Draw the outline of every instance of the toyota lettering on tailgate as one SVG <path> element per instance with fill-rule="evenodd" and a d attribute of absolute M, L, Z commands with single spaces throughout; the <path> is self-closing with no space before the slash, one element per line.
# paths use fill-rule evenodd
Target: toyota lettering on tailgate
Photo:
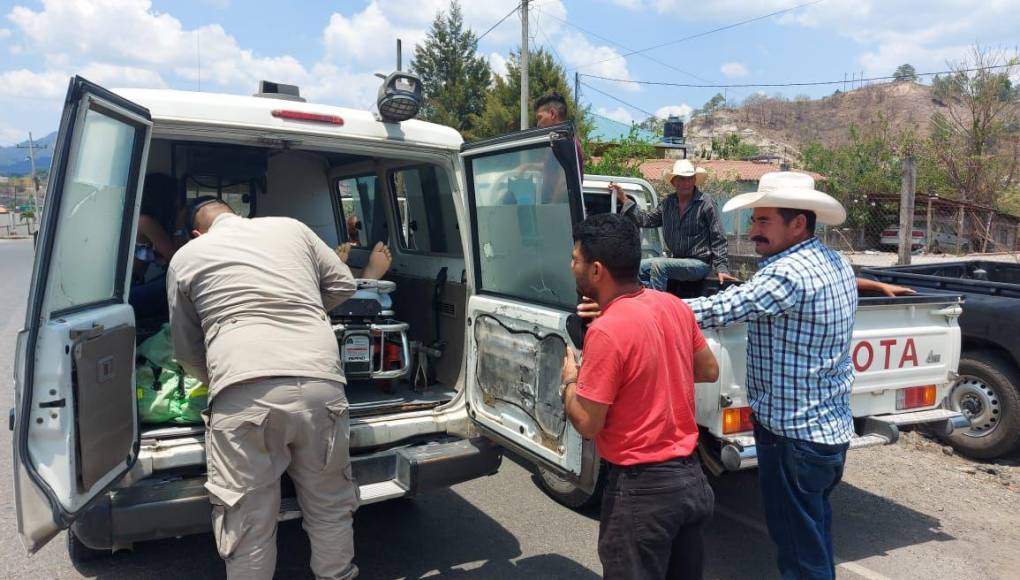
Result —
<path fill-rule="evenodd" d="M 864 340 L 855 343 L 852 352 L 852 359 L 856 372 L 863 372 L 874 369 L 879 370 L 898 369 L 916 367 L 920 365 L 914 338 L 899 339 L 891 338 L 874 341 Z M 931 351 L 925 360 L 925 364 L 939 363 L 942 355 Z"/>

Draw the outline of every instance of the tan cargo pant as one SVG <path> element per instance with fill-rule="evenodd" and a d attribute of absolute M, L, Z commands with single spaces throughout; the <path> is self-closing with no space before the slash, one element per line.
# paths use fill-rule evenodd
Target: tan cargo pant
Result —
<path fill-rule="evenodd" d="M 293 480 L 311 547 L 311 568 L 317 579 L 351 579 L 359 573 L 354 563 L 353 514 L 358 505 L 357 488 L 353 481 L 349 451 L 349 421 L 348 404 L 342 383 L 296 377 L 283 377 L 233 385 L 218 393 L 206 415 L 207 487 L 212 505 L 212 525 L 218 551 L 226 563 L 228 579 L 272 579 L 277 559 L 276 532 L 280 501 L 280 478 L 285 471 Z"/>

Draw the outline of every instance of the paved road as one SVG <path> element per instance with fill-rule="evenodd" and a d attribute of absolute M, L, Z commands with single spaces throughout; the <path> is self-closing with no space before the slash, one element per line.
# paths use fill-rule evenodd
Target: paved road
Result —
<path fill-rule="evenodd" d="M 499 474 L 415 499 L 368 506 L 357 513 L 356 526 L 358 561 L 366 579 L 438 577 L 492 579 L 512 578 L 597 579 L 600 569 L 596 551 L 597 513 L 576 513 L 558 506 L 537 490 L 527 469 L 507 460 Z M 852 454 L 845 481 L 834 496 L 836 551 L 841 562 L 839 578 L 1007 578 L 1001 565 L 978 562 L 982 546 L 956 529 L 945 531 L 935 510 L 919 511 L 873 493 L 869 477 L 875 452 Z M 0 576 L 8 578 L 196 579 L 221 577 L 224 571 L 209 534 L 144 544 L 101 563 L 75 569 L 66 556 L 63 535 L 33 557 L 26 556 L 18 539 L 11 490 L 9 433 L 5 430 L 0 454 Z M 774 551 L 765 533 L 753 473 L 741 473 L 716 481 L 717 515 L 706 531 L 707 578 L 774 578 Z M 9 386 L 15 331 L 21 326 L 32 253 L 32 243 L 0 241 L 0 386 L 0 411 L 11 407 L 14 394 Z M 298 522 L 287 522 L 280 527 L 278 578 L 308 578 L 308 542 Z M 938 486 L 924 488 L 924 493 L 937 493 Z"/>

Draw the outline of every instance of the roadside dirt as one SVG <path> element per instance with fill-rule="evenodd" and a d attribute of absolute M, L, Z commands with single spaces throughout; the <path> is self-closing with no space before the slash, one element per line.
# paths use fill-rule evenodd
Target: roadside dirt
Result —
<path fill-rule="evenodd" d="M 844 481 L 902 506 L 933 523 L 929 527 L 941 536 L 958 539 L 971 548 L 961 553 L 959 548 L 938 548 L 931 544 L 932 557 L 947 562 L 968 562 L 967 567 L 981 577 L 1004 578 L 1020 578 L 1020 455 L 990 462 L 972 460 L 957 454 L 940 442 L 916 433 L 904 433 L 896 445 L 858 450 L 849 454 Z M 869 505 L 859 505 L 860 515 L 866 517 Z M 895 533 L 894 529 L 884 533 Z"/>

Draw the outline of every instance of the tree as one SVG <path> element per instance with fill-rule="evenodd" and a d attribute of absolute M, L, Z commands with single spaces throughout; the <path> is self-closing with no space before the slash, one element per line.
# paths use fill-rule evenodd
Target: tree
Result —
<path fill-rule="evenodd" d="M 721 138 L 712 137 L 711 142 L 711 148 L 714 158 L 719 159 L 730 159 L 737 160 L 755 156 L 759 153 L 759 147 L 750 143 L 743 142 L 739 134 L 735 133 L 730 133 Z"/>
<path fill-rule="evenodd" d="M 660 136 L 663 135 L 665 119 L 653 116 L 647 118 L 637 126 L 641 129 L 646 130 Z"/>
<path fill-rule="evenodd" d="M 485 107 L 479 118 L 475 138 L 500 135 L 518 130 L 520 125 L 520 60 L 518 52 L 510 55 L 507 61 L 507 78 L 496 76 L 490 89 L 485 96 Z M 529 126 L 534 128 L 536 121 L 532 104 L 539 97 L 549 92 L 556 92 L 564 96 L 567 103 L 567 117 L 578 125 L 578 133 L 585 136 L 586 132 L 583 114 L 578 116 L 578 109 L 562 67 L 556 63 L 551 54 L 543 49 L 531 52 L 529 59 Z"/>
<path fill-rule="evenodd" d="M 916 82 L 918 78 L 915 68 L 910 64 L 901 64 L 895 71 L 893 75 L 896 82 L 907 81 Z"/>
<path fill-rule="evenodd" d="M 967 201 L 994 206 L 1003 192 L 1018 186 L 1020 165 L 1020 93 L 1011 81 L 1020 69 L 1020 62 L 1015 56 L 1007 57 L 1003 52 L 986 50 L 976 47 L 967 61 L 953 66 L 954 72 L 933 89 L 934 96 L 947 106 L 931 116 L 931 137 L 935 154 L 948 173 L 950 183 Z"/>
<path fill-rule="evenodd" d="M 492 75 L 486 60 L 477 55 L 477 39 L 473 31 L 465 29 L 460 4 L 453 0 L 447 13 L 438 12 L 423 44 L 415 46 L 411 69 L 421 77 L 424 101 L 420 115 L 422 119 L 456 128 L 468 139 L 473 138 L 478 121 L 485 108 L 485 96 L 491 83 Z"/>
<path fill-rule="evenodd" d="M 643 177 L 639 168 L 642 162 L 655 156 L 655 146 L 638 137 L 638 125 L 632 125 L 628 136 L 618 143 L 604 150 L 597 162 L 592 161 L 586 164 L 585 172 L 590 174 L 618 176 Z"/>

